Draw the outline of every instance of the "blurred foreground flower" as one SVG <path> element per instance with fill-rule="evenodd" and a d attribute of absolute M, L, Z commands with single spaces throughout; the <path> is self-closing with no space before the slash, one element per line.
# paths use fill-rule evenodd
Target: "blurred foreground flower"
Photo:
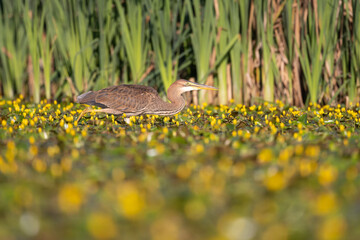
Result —
<path fill-rule="evenodd" d="M 111 239 L 115 237 L 117 233 L 116 232 L 116 226 L 113 220 L 109 215 L 102 213 L 93 213 L 88 217 L 87 222 L 87 226 L 88 230 L 93 237 L 97 239 Z"/>
<path fill-rule="evenodd" d="M 258 155 L 258 159 L 259 163 L 263 164 L 272 161 L 274 157 L 272 149 L 268 148 L 266 148 L 262 150 L 261 151 Z"/>
<path fill-rule="evenodd" d="M 283 173 L 279 172 L 275 172 L 277 173 L 268 174 L 268 176 L 266 176 L 264 180 L 264 184 L 267 188 L 268 190 L 273 191 L 277 191 L 281 190 L 285 187 L 286 183 L 286 181 Z"/>
<path fill-rule="evenodd" d="M 145 207 L 145 202 L 143 194 L 141 193 L 134 183 L 125 183 L 118 188 L 117 198 L 121 212 L 126 218 L 137 218 L 142 212 Z"/>
<path fill-rule="evenodd" d="M 318 230 L 318 235 L 319 239 L 324 240 L 329 240 L 346 239 L 344 235 L 345 235 L 347 226 L 345 221 L 343 217 L 341 216 L 335 216 L 337 217 L 332 217 L 327 219 L 323 222 Z"/>
<path fill-rule="evenodd" d="M 327 192 L 329 193 L 323 193 L 318 196 L 315 203 L 315 208 L 314 210 L 317 215 L 325 215 L 334 212 L 337 208 L 337 200 L 335 194 L 331 192 Z"/>
<path fill-rule="evenodd" d="M 62 186 L 59 192 L 58 198 L 58 202 L 60 210 L 65 213 L 69 214 L 78 212 L 84 200 L 84 196 L 82 191 L 78 186 L 71 184 L 64 184 L 66 185 Z"/>
<path fill-rule="evenodd" d="M 320 184 L 324 186 L 327 186 L 332 184 L 337 178 L 338 172 L 336 168 L 331 165 L 325 164 L 327 165 L 324 165 L 320 166 L 318 174 L 318 179 Z"/>

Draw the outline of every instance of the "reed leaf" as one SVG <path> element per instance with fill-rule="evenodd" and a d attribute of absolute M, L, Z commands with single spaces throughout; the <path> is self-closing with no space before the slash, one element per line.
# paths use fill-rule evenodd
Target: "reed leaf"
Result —
<path fill-rule="evenodd" d="M 261 40 L 262 50 L 262 62 L 261 77 L 263 89 L 263 97 L 265 101 L 274 102 L 274 92 L 275 78 L 278 72 L 276 66 L 276 61 L 275 56 L 273 51 L 275 48 L 273 32 L 274 25 L 272 16 L 270 10 L 271 10 L 271 6 L 268 1 L 255 0 L 256 15 L 257 35 L 257 39 Z"/>
<path fill-rule="evenodd" d="M 222 53 L 226 47 L 229 37 L 229 33 L 228 29 L 229 25 L 227 17 L 229 13 L 229 6 L 227 1 L 217 1 L 219 10 L 219 16 L 217 16 L 217 22 L 216 20 L 217 30 L 216 47 L 217 53 Z M 217 74 L 219 90 L 219 96 L 218 94 L 220 104 L 226 104 L 228 101 L 228 88 L 232 86 L 227 86 L 227 58 L 225 58 L 219 65 L 217 69 Z"/>
<path fill-rule="evenodd" d="M 119 2 L 121 1 L 116 1 L 116 6 L 119 13 L 119 19 L 118 23 L 120 27 L 122 39 L 124 45 L 132 75 L 132 79 L 134 83 L 139 83 L 142 76 L 145 71 L 147 64 L 147 60 L 149 45 L 148 29 L 146 26 L 146 19 L 144 18 L 143 5 L 140 1 L 126 1 L 125 7 Z"/>
<path fill-rule="evenodd" d="M 0 32 L 5 34 L 0 34 L 0 77 L 4 93 L 4 97 L 13 98 L 17 94 L 25 94 L 24 87 L 25 83 L 25 74 L 27 55 L 26 33 L 22 17 L 22 2 L 19 0 L 14 1 L 7 1 L 3 2 L 2 9 L 0 9 Z"/>
<path fill-rule="evenodd" d="M 42 31 L 41 27 L 44 17 L 44 13 L 40 13 L 40 18 L 34 16 L 38 16 L 38 12 L 37 5 L 30 6 L 30 1 L 26 1 L 23 9 L 24 15 L 24 21 L 29 50 L 30 55 L 32 64 L 32 70 L 31 68 L 32 73 L 33 83 L 32 95 L 36 103 L 40 103 L 40 54 L 38 44 L 40 39 L 42 35 Z"/>
<path fill-rule="evenodd" d="M 190 24 L 192 30 L 191 37 L 192 48 L 194 52 L 195 63 L 198 81 L 201 83 L 205 82 L 211 67 L 210 64 L 211 56 L 213 49 L 215 45 L 215 35 L 216 31 L 215 20 L 215 16 L 213 8 L 213 1 L 205 1 L 205 5 L 201 7 L 200 1 L 196 0 L 192 1 L 186 0 L 186 6 L 187 6 Z M 206 91 L 199 92 L 199 103 L 205 102 L 205 97 Z"/>
<path fill-rule="evenodd" d="M 169 1 L 155 0 L 147 2 L 148 11 L 150 15 L 150 21 L 152 29 L 151 39 L 155 55 L 155 59 L 156 67 L 160 74 L 165 91 L 178 77 L 180 48 L 188 35 L 188 30 L 184 30 L 185 10 L 180 0 L 172 3 L 171 5 Z"/>
<path fill-rule="evenodd" d="M 352 1 L 353 17 L 353 31 L 352 35 L 353 37 L 353 41 L 351 41 L 351 46 L 350 44 L 351 52 L 350 56 L 351 58 L 350 62 L 351 64 L 351 77 L 349 93 L 349 98 L 351 102 L 353 102 L 357 99 L 358 101 L 358 87 L 360 83 L 360 2 L 358 1 Z"/>

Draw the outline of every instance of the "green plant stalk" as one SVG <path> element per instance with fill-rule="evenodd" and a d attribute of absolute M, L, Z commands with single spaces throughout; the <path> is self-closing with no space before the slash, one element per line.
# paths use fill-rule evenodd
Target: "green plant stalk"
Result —
<path fill-rule="evenodd" d="M 50 36 L 48 35 L 47 34 L 43 40 L 43 42 L 42 47 L 40 52 L 41 56 L 41 58 L 43 61 L 43 72 L 44 78 L 45 92 L 45 96 L 47 100 L 51 99 L 51 62 L 53 49 L 50 45 Z"/>
<path fill-rule="evenodd" d="M 107 73 L 106 69 L 109 63 L 109 61 L 106 43 L 106 36 L 104 32 L 104 25 L 103 21 L 104 15 L 105 15 L 107 10 L 106 6 L 106 2 L 104 5 L 104 1 L 98 0 L 96 2 L 96 3 L 98 10 L 98 14 L 99 34 L 99 67 L 100 75 L 95 88 L 97 89 L 101 89 L 107 86 L 108 73 Z"/>
<path fill-rule="evenodd" d="M 317 103 L 319 95 L 319 91 L 321 79 L 321 71 L 324 64 L 324 60 L 320 60 L 321 52 L 321 47 L 317 45 L 316 37 L 313 35 L 311 40 L 308 36 L 303 42 L 303 46 L 300 57 L 300 62 L 302 66 L 307 85 L 308 85 L 311 103 Z M 308 53 L 308 49 L 312 53 L 309 57 Z"/>
<path fill-rule="evenodd" d="M 245 94 L 247 91 L 245 82 L 247 74 L 248 75 L 250 75 L 249 68 L 249 46 L 252 40 L 252 31 L 249 31 L 249 23 L 250 17 L 251 17 L 249 13 L 252 0 L 243 0 L 239 2 L 240 18 L 241 34 L 240 45 L 241 43 L 240 50 L 241 48 L 240 69 L 240 86 L 242 95 L 242 99 L 240 99 L 240 103 L 244 103 L 245 99 Z"/>
<path fill-rule="evenodd" d="M 14 1 L 5 1 L 3 5 L 4 11 L 4 15 L 0 11 L 0 32 L 5 34 L 0 34 L 0 68 L 2 65 L 2 73 L 4 93 L 5 97 L 13 98 L 15 94 L 24 93 L 24 79 L 27 57 L 27 45 L 25 28 L 24 27 L 21 16 L 23 15 L 22 6 L 22 2 L 19 0 Z"/>
<path fill-rule="evenodd" d="M 217 38 L 218 42 L 216 43 L 217 53 L 222 53 L 226 47 L 229 36 L 229 32 L 228 32 L 227 28 L 229 24 L 227 24 L 227 18 L 229 10 L 228 5 L 226 1 L 220 1 L 218 2 L 219 8 L 219 19 L 217 19 L 217 34 L 218 34 Z M 225 58 L 219 65 L 217 69 L 217 75 L 219 83 L 218 85 L 219 89 L 219 94 L 218 96 L 219 100 L 219 104 L 221 104 L 225 105 L 228 101 L 228 97 L 227 74 L 227 58 Z"/>
<path fill-rule="evenodd" d="M 242 51 L 241 46 L 241 41 L 237 41 L 234 45 L 229 54 L 230 56 L 231 69 L 232 89 L 232 93 L 233 93 L 232 97 L 235 103 L 243 103 L 243 78 L 241 74 L 241 55 Z M 230 38 L 235 35 L 240 34 L 240 17 L 241 19 L 240 10 L 240 6 L 239 1 L 221 1 L 228 4 L 227 8 L 229 12 L 228 17 L 229 15 L 228 21 L 226 21 L 226 26 L 227 32 Z"/>
<path fill-rule="evenodd" d="M 41 36 L 39 36 L 39 40 L 38 38 L 40 49 L 40 57 L 42 60 L 42 64 L 44 81 L 45 91 L 45 95 L 46 99 L 50 100 L 51 98 L 51 64 L 53 49 L 54 49 L 51 45 L 51 35 L 49 34 L 44 34 Z M 44 25 L 46 18 L 45 14 L 48 12 L 46 8 L 46 6 L 44 6 L 44 14 L 42 14 L 41 18 L 40 31 L 44 33 Z"/>
<path fill-rule="evenodd" d="M 149 46 L 148 42 L 148 38 L 146 34 L 145 23 L 145 19 L 143 16 L 143 6 L 140 1 L 127 1 L 126 6 L 128 11 L 126 15 L 123 7 L 120 2 L 121 1 L 116 1 L 117 10 L 119 11 L 120 18 L 119 23 L 124 44 L 128 59 L 132 75 L 132 78 L 135 83 L 138 83 L 146 68 L 146 63 Z"/>
<path fill-rule="evenodd" d="M 355 73 L 353 68 L 354 64 L 352 60 L 353 53 L 351 52 L 352 46 L 353 48 L 352 32 L 350 28 L 350 25 L 353 19 L 348 10 L 348 6 L 351 6 L 349 1 L 345 0 L 342 7 L 344 11 L 343 22 L 343 28 L 340 32 L 343 37 L 342 53 L 340 57 L 341 59 L 342 68 L 341 68 L 344 81 L 346 84 L 346 90 L 345 90 L 349 97 L 350 102 L 354 102 L 356 98 L 356 80 Z M 356 15 L 355 20 L 356 22 Z"/>
<path fill-rule="evenodd" d="M 24 20 L 27 38 L 29 43 L 29 50 L 33 68 L 32 67 L 34 81 L 33 88 L 33 95 L 35 104 L 40 102 L 40 56 L 38 46 L 38 42 L 41 37 L 42 33 L 41 29 L 38 28 L 39 24 L 39 20 L 37 17 L 37 12 L 36 7 L 30 9 L 28 0 L 24 6 Z"/>
<path fill-rule="evenodd" d="M 7 34 L 1 34 L 0 37 L 0 53 L 1 59 L 0 57 L 1 62 L 0 69 L 1 74 L 0 77 L 4 93 L 4 96 L 11 99 L 14 97 L 14 89 L 13 89 L 11 77 L 8 62 L 11 58 L 10 57 L 6 55 L 5 50 L 9 49 L 9 44 L 15 43 L 12 41 L 9 43 L 6 41 L 15 33 L 8 28 L 9 23 L 5 20 L 7 19 L 3 14 L 2 16 L 2 11 L 0 11 L 0 32 L 7 32 Z M 8 12 L 10 12 L 8 8 Z"/>
<path fill-rule="evenodd" d="M 262 64 L 263 64 L 262 68 L 261 77 L 263 85 L 263 97 L 265 101 L 274 102 L 274 85 L 275 81 L 274 70 L 275 69 L 273 66 L 276 60 L 274 58 L 273 54 L 271 53 L 271 49 L 274 45 L 273 38 L 273 24 L 271 12 L 270 14 L 267 9 L 272 9 L 267 4 L 267 2 L 263 3 L 263 1 L 259 0 L 255 0 L 255 6 L 258 11 L 256 15 L 256 22 L 258 30 L 258 39 L 261 39 L 262 46 L 263 60 Z M 261 11 L 265 9 L 268 11 Z M 267 18 L 265 22 L 265 17 Z M 263 13 L 265 16 L 262 16 Z"/>
<path fill-rule="evenodd" d="M 352 6 L 354 14 L 353 25 L 354 23 L 353 30 L 353 39 L 351 48 L 352 50 L 351 59 L 352 57 L 351 66 L 351 70 L 352 74 L 351 75 L 352 77 L 350 87 L 351 85 L 351 94 L 349 94 L 349 98 L 351 102 L 355 102 L 357 95 L 358 97 L 357 86 L 357 82 L 359 85 L 360 81 L 360 28 L 360 2 L 358 1 L 353 1 L 353 6 Z"/>
<path fill-rule="evenodd" d="M 113 4 L 111 0 L 104 1 L 96 0 L 97 11 L 98 15 L 97 17 L 99 28 L 99 45 L 98 50 L 99 52 L 100 76 L 97 80 L 95 89 L 100 89 L 108 86 L 108 81 L 110 77 L 116 75 L 116 69 L 112 67 L 114 63 L 111 58 L 109 52 L 109 44 L 114 37 L 116 33 L 116 24 L 112 23 L 111 15 L 109 14 L 112 10 L 112 4 Z"/>
<path fill-rule="evenodd" d="M 324 81 L 321 77 L 324 65 L 328 55 L 332 49 L 331 45 L 327 43 L 327 41 L 332 42 L 326 39 L 333 37 L 334 32 L 329 31 L 329 27 L 331 26 L 331 19 L 335 15 L 328 15 L 326 19 L 321 19 L 319 25 L 320 27 L 319 32 L 319 36 L 317 36 L 316 31 L 315 17 L 310 5 L 309 4 L 310 12 L 308 19 L 308 34 L 305 38 L 303 37 L 300 57 L 300 61 L 304 74 L 309 91 L 310 96 L 310 100 L 313 104 L 318 102 Z"/>
<path fill-rule="evenodd" d="M 229 51 L 231 67 L 232 90 L 233 94 L 232 96 L 236 104 L 237 103 L 244 103 L 245 81 L 245 76 L 248 72 L 248 61 L 249 33 L 251 34 L 251 31 L 248 31 L 249 13 L 250 0 L 238 1 L 230 1 L 222 0 L 220 4 L 224 5 L 226 10 L 224 14 L 220 14 L 220 17 L 226 19 L 224 28 L 228 38 L 230 42 L 234 40 L 234 37 L 239 39 L 234 42 L 234 44 Z"/>
<path fill-rule="evenodd" d="M 197 73 L 197 78 L 198 82 L 203 83 L 205 82 L 207 77 L 208 77 L 207 73 L 210 72 L 210 62 L 211 56 L 215 42 L 215 16 L 213 12 L 213 1 L 205 1 L 205 6 L 202 7 L 199 0 L 195 0 L 191 2 L 188 0 L 186 0 L 186 4 L 188 9 L 189 18 L 192 31 L 191 38 L 192 47 L 194 52 L 195 62 Z M 199 103 L 202 103 L 206 101 L 206 91 L 199 91 Z"/>
<path fill-rule="evenodd" d="M 94 39 L 87 29 L 89 28 L 89 24 L 88 19 L 83 12 L 79 11 L 78 13 L 74 12 L 78 18 L 77 25 L 74 29 L 74 33 L 73 38 L 74 36 L 77 42 L 76 49 L 73 49 L 72 53 L 75 54 L 73 58 L 74 64 L 73 71 L 75 71 L 75 82 L 77 87 L 81 89 L 85 89 L 85 83 L 90 77 L 92 69 L 96 69 L 95 63 L 91 63 L 94 61 L 93 56 L 93 49 L 94 43 L 98 42 L 98 39 Z M 80 66 L 81 71 L 77 71 L 76 65 Z"/>
<path fill-rule="evenodd" d="M 63 60 L 65 67 L 65 78 L 68 76 L 72 76 L 72 81 L 75 87 L 78 92 L 83 92 L 85 88 L 89 89 L 94 83 L 94 81 L 90 81 L 92 72 L 96 69 L 96 63 L 93 54 L 94 50 L 93 49 L 94 44 L 98 42 L 98 40 L 93 38 L 92 34 L 87 30 L 90 28 L 89 24 L 89 20 L 86 16 L 85 6 L 81 6 L 80 3 L 74 0 L 69 0 L 65 3 L 62 1 L 52 1 L 50 5 L 52 10 L 51 12 L 52 16 L 47 22 L 51 28 L 49 28 L 54 39 L 56 37 L 56 50 Z M 66 94 L 72 94 L 67 89 Z M 93 6 L 88 6 L 89 8 Z"/>
<path fill-rule="evenodd" d="M 334 58 L 336 46 L 338 41 L 337 40 L 337 13 L 339 4 L 335 2 L 330 0 L 324 1 L 318 1 L 319 30 L 321 32 L 319 41 L 322 47 L 323 54 L 325 58 L 325 62 L 328 68 L 329 72 L 329 77 L 328 82 L 329 86 L 326 87 L 330 98 L 330 94 L 329 90 L 333 88 L 331 79 L 332 81 L 335 65 Z"/>
<path fill-rule="evenodd" d="M 174 10 L 170 9 L 170 2 L 165 1 L 162 7 L 161 1 L 154 0 L 156 1 L 149 1 L 147 6 L 148 6 L 152 24 L 153 31 L 151 37 L 153 48 L 155 53 L 156 61 L 156 66 L 160 73 L 161 79 L 163 83 L 165 92 L 171 84 L 175 81 L 177 77 L 178 63 L 176 54 L 173 53 L 173 49 L 172 42 L 176 39 L 174 39 L 177 29 L 176 24 L 174 26 L 174 19 L 176 23 L 176 18 L 178 14 L 178 7 L 176 6 Z M 176 59 L 173 64 L 173 54 Z M 172 17 L 171 15 L 175 15 Z"/>
<path fill-rule="evenodd" d="M 284 34 L 286 39 L 285 39 L 287 46 L 286 52 L 288 60 L 288 62 L 286 65 L 289 81 L 288 92 L 289 90 L 289 98 L 293 100 L 294 96 L 293 95 L 293 78 L 292 67 L 295 53 L 294 52 L 294 40 L 295 42 L 294 36 L 295 28 L 294 30 L 293 11 L 293 4 L 294 0 L 287 0 L 285 4 L 284 13 L 284 22 L 283 20 L 285 34 Z"/>
<path fill-rule="evenodd" d="M 271 55 L 270 48 L 266 41 L 262 41 L 263 43 L 263 53 L 264 63 L 262 73 L 262 77 L 264 89 L 263 96 L 265 101 L 272 102 L 274 101 L 274 75 L 271 66 Z"/>
<path fill-rule="evenodd" d="M 47 12 L 45 21 L 47 26 L 47 34 L 51 40 L 50 44 L 52 45 L 52 52 L 51 54 L 53 58 L 54 70 L 59 73 L 59 77 L 55 80 L 54 80 L 57 87 L 55 93 L 54 98 L 57 98 L 63 95 L 67 96 L 71 96 L 71 92 L 70 88 L 66 79 L 71 73 L 71 61 L 67 49 L 70 44 L 74 44 L 74 41 L 67 41 L 67 36 L 69 32 L 64 30 L 65 28 L 62 26 L 67 26 L 67 30 L 69 30 L 69 26 L 72 19 L 69 19 L 71 11 L 65 10 L 64 2 L 57 0 L 52 1 L 44 1 L 44 8 Z M 51 73 L 50 75 L 50 82 L 51 80 Z"/>
<path fill-rule="evenodd" d="M 219 68 L 220 64 L 227 59 L 227 57 L 229 53 L 232 49 L 236 43 L 239 39 L 239 35 L 236 35 L 228 42 L 222 53 L 219 53 L 219 56 L 216 57 L 216 60 L 214 66 L 208 70 L 209 71 L 205 73 L 203 79 L 206 79 L 210 74 L 214 73 L 217 68 Z"/>

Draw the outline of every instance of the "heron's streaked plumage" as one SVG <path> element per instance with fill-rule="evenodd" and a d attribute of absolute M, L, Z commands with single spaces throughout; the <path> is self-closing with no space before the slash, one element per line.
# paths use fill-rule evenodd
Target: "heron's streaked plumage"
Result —
<path fill-rule="evenodd" d="M 102 109 L 97 111 L 116 115 L 120 115 L 124 113 L 128 116 L 132 116 L 144 114 L 169 115 L 173 115 L 181 111 L 185 106 L 185 101 L 181 94 L 188 91 L 204 89 L 213 90 L 217 90 L 217 88 L 180 79 L 173 83 L 169 88 L 167 92 L 167 96 L 170 102 L 166 102 L 161 99 L 155 89 L 151 87 L 140 85 L 127 85 L 125 84 L 106 88 L 96 91 L 90 91 L 77 97 L 77 102 L 79 103 L 101 107 Z M 87 112 L 91 110 L 85 110 L 79 117 L 77 121 Z"/>

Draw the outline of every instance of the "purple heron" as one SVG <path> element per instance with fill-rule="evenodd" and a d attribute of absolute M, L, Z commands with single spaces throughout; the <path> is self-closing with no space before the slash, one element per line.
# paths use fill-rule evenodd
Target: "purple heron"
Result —
<path fill-rule="evenodd" d="M 176 81 L 168 88 L 167 95 L 170 102 L 166 102 L 161 99 L 155 89 L 151 87 L 140 85 L 124 85 L 126 84 L 106 88 L 96 91 L 90 91 L 77 97 L 77 102 L 83 104 L 91 105 L 100 107 L 102 109 L 93 109 L 90 107 L 86 109 L 81 113 L 76 122 L 79 122 L 82 116 L 88 112 L 101 112 L 116 115 L 126 114 L 126 116 L 133 116 L 145 114 L 166 115 L 173 115 L 181 111 L 185 106 L 185 100 L 182 96 L 182 93 L 194 90 L 199 90 L 203 89 L 208 90 L 219 90 L 214 87 L 192 82 L 181 79 Z"/>

